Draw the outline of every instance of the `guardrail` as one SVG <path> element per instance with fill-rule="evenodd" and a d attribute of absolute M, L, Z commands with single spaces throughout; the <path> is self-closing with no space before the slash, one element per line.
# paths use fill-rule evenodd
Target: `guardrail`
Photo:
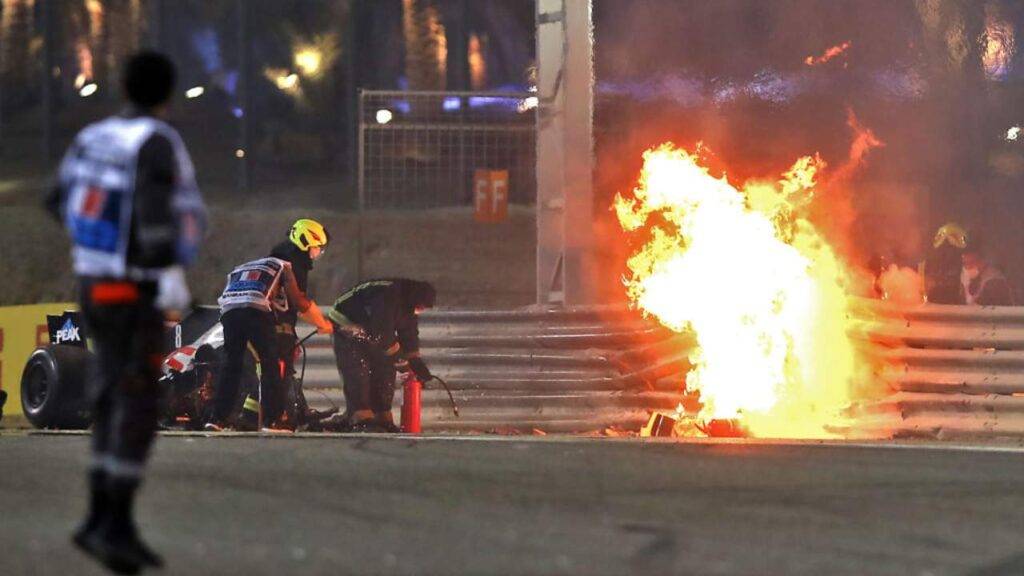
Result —
<path fill-rule="evenodd" d="M 894 436 L 940 438 L 1024 436 L 1024 307 L 975 307 L 928 304 L 910 307 L 902 307 L 876 301 L 861 301 L 859 314 L 866 322 L 864 332 L 873 344 L 881 367 L 878 375 L 891 388 L 892 394 L 879 400 L 863 402 L 857 408 L 860 414 Z"/>
<path fill-rule="evenodd" d="M 423 423 L 425 430 L 591 432 L 609 429 L 638 430 L 653 410 L 672 410 L 680 403 L 691 408 L 695 399 L 683 396 L 685 376 L 691 367 L 688 357 L 693 345 L 690 336 L 675 334 L 623 307 L 589 307 L 585 308 L 488 311 L 442 310 L 423 313 L 420 324 L 424 356 L 433 371 L 446 379 L 462 409 L 458 419 L 449 411 L 447 397 L 442 390 L 423 391 Z M 1024 437 L 1024 307 L 972 307 L 929 304 L 909 307 L 871 300 L 854 300 L 851 331 L 877 363 L 876 379 L 887 385 L 890 394 L 856 403 L 850 410 L 858 435 L 892 437 L 963 438 Z M 340 383 L 328 337 L 317 336 L 309 341 L 305 383 L 310 401 L 317 407 L 343 403 Z M 3 367 L 21 369 L 27 350 L 16 361 L 8 355 Z M 4 389 L 16 392 L 13 374 L 3 373 Z M 12 329 L 8 329 L 6 354 L 17 352 Z M 37 328 L 31 323 L 24 343 L 30 350 Z M 24 315 L 36 323 L 43 312 L 25 308 Z M 7 407 L 18 405 L 16 394 Z"/>
<path fill-rule="evenodd" d="M 423 356 L 433 372 L 447 380 L 460 407 L 461 418 L 451 414 L 446 394 L 440 390 L 423 391 L 423 425 L 425 430 L 587 432 L 615 429 L 638 430 L 654 409 L 672 409 L 681 401 L 684 377 L 690 367 L 687 358 L 691 342 L 624 308 L 594 307 L 572 309 L 528 309 L 509 311 L 430 311 L 420 316 L 420 333 Z M 329 338 L 317 336 L 308 344 L 305 384 L 309 401 L 317 407 L 344 402 Z M 396 411 L 401 402 L 401 392 L 396 395 Z"/>
<path fill-rule="evenodd" d="M 486 311 L 436 311 L 420 317 L 424 355 L 432 369 L 448 381 L 464 410 L 459 420 L 449 412 L 443 391 L 427 390 L 424 394 L 424 425 L 425 429 L 584 432 L 613 428 L 637 430 L 654 410 L 669 410 L 693 400 L 682 396 L 693 341 L 687 336 L 675 334 L 623 307 Z M 851 332 L 869 344 L 864 348 L 879 361 L 877 376 L 892 392 L 881 398 L 860 401 L 850 408 L 861 436 L 945 438 L 1024 436 L 1024 308 L 934 305 L 896 306 L 883 301 L 855 300 Z M 310 347 L 306 387 L 320 390 L 309 395 L 339 402 L 340 384 L 327 338 L 317 338 Z"/>

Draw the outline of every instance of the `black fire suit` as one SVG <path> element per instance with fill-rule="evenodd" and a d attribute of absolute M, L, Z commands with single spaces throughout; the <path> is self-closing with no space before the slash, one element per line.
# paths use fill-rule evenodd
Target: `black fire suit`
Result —
<path fill-rule="evenodd" d="M 390 423 L 397 361 L 407 361 L 410 368 L 423 383 L 433 377 L 419 354 L 419 340 L 418 321 L 415 309 L 432 307 L 434 303 L 434 289 L 429 283 L 406 279 L 384 279 L 368 281 L 354 287 L 337 299 L 328 314 L 329 318 L 341 328 L 354 325 L 362 329 L 364 334 L 357 336 L 339 329 L 334 330 L 333 345 L 338 369 L 343 381 L 343 389 L 350 421 L 360 421 L 373 417 Z"/>
<path fill-rule="evenodd" d="M 961 284 L 960 275 L 962 265 L 961 261 L 963 249 L 947 244 L 943 244 L 930 253 L 925 262 L 924 272 L 928 302 L 939 304 L 961 304 L 964 300 Z"/>

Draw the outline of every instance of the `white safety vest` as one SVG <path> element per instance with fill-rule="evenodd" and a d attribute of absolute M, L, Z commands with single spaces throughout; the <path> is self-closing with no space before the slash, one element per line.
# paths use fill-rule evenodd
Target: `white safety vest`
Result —
<path fill-rule="evenodd" d="M 114 116 L 88 126 L 79 133 L 62 161 L 58 177 L 64 194 L 63 216 L 73 244 L 72 253 L 74 272 L 79 275 L 144 280 L 155 280 L 162 270 L 133 268 L 127 262 L 138 154 L 144 143 L 155 133 L 163 134 L 172 144 L 177 170 L 171 206 L 178 220 L 177 260 L 181 264 L 189 264 L 195 259 L 206 225 L 206 213 L 195 179 L 194 167 L 180 136 L 171 126 L 155 118 L 143 116 L 131 118 Z"/>
<path fill-rule="evenodd" d="M 278 258 L 268 257 L 240 265 L 228 274 L 227 283 L 218 301 L 222 313 L 232 309 L 245 307 L 256 308 L 268 312 L 272 310 L 273 302 L 278 295 L 282 275 L 286 267 L 291 267 L 288 262 Z"/>

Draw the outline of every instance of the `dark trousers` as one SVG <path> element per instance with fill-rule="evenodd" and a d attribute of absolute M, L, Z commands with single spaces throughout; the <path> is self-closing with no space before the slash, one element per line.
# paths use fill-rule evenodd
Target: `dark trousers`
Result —
<path fill-rule="evenodd" d="M 295 366 L 296 357 L 300 352 L 299 343 L 294 324 L 288 323 L 277 323 L 277 339 L 281 357 L 282 372 L 284 376 L 284 387 L 286 394 L 286 404 L 294 401 L 296 422 L 302 424 L 309 409 L 302 387 L 298 381 Z"/>
<path fill-rule="evenodd" d="M 262 394 L 257 390 L 263 408 L 264 422 L 270 423 L 278 417 L 283 407 L 284 401 L 280 375 L 279 354 L 272 313 L 252 308 L 239 308 L 225 312 L 221 317 L 224 334 L 224 349 L 225 359 L 216 388 L 213 419 L 217 421 L 225 421 L 232 415 L 237 403 L 247 345 L 251 344 L 258 358 L 261 379 Z"/>
<path fill-rule="evenodd" d="M 280 361 L 282 364 L 282 369 L 283 377 L 287 380 L 295 377 L 295 369 L 296 347 L 298 343 L 294 324 L 278 323 L 275 327 L 275 337 L 280 356 Z"/>
<path fill-rule="evenodd" d="M 155 435 L 159 412 L 160 391 L 158 383 L 163 359 L 163 315 L 154 305 L 156 286 L 151 283 L 108 282 L 83 278 L 80 282 L 80 303 L 84 322 L 93 342 L 95 360 L 91 368 L 90 397 L 94 404 L 94 421 L 92 441 L 94 468 L 102 469 L 113 478 L 139 479 Z"/>
<path fill-rule="evenodd" d="M 395 392 L 394 385 L 396 373 L 393 360 L 378 346 L 365 339 L 353 337 L 336 331 L 333 336 L 333 345 L 338 370 L 343 380 L 343 390 L 346 401 L 347 413 L 352 414 L 360 410 L 371 410 L 375 412 L 385 412 L 391 410 Z"/>

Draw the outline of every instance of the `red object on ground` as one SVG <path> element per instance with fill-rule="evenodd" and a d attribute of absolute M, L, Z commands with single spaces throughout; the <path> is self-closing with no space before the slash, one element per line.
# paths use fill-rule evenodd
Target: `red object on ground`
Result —
<path fill-rule="evenodd" d="M 410 375 L 404 384 L 403 397 L 403 402 L 401 414 L 401 428 L 404 433 L 421 433 L 421 395 L 422 385 L 416 377 Z"/>
<path fill-rule="evenodd" d="M 705 433 L 711 437 L 740 438 L 750 437 L 746 429 L 738 419 L 712 419 L 707 422 L 704 427 Z"/>

